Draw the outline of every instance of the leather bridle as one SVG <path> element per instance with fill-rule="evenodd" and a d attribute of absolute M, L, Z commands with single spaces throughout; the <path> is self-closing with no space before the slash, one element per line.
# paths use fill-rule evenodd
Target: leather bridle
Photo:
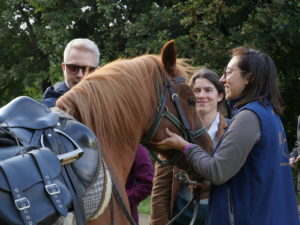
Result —
<path fill-rule="evenodd" d="M 144 135 L 142 139 L 142 143 L 148 147 L 150 153 L 160 164 L 165 165 L 172 165 L 176 163 L 180 156 L 180 152 L 177 152 L 173 158 L 169 160 L 160 160 L 153 152 L 149 144 L 155 135 L 158 129 L 163 118 L 165 117 L 171 121 L 183 134 L 184 139 L 185 139 L 191 143 L 194 143 L 195 139 L 202 135 L 207 131 L 204 127 L 199 129 L 195 131 L 191 130 L 190 126 L 180 103 L 179 95 L 174 88 L 173 83 L 181 83 L 186 81 L 183 77 L 177 77 L 171 80 L 164 79 L 163 84 L 163 92 L 161 86 L 158 81 L 157 85 L 159 100 L 158 102 L 157 113 L 152 123 L 148 132 Z M 168 99 L 169 93 L 177 111 L 180 118 L 178 118 L 168 110 L 168 108 L 166 104 Z"/>

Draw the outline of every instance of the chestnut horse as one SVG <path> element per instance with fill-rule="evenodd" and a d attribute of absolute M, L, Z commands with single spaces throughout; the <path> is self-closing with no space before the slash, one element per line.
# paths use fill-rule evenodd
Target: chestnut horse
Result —
<path fill-rule="evenodd" d="M 56 106 L 87 126 L 93 131 L 101 143 L 103 159 L 111 174 L 111 178 L 119 193 L 125 207 L 130 213 L 125 187 L 126 180 L 135 156 L 135 148 L 152 126 L 154 118 L 161 112 L 161 117 L 155 126 L 149 140 L 158 141 L 166 137 L 165 127 L 169 127 L 172 131 L 185 136 L 189 136 L 190 132 L 202 128 L 202 124 L 195 110 L 195 97 L 191 89 L 180 77 L 186 77 L 192 68 L 181 59 L 177 59 L 174 41 L 170 41 L 161 49 L 161 55 L 144 55 L 129 59 L 118 59 L 98 69 L 94 72 L 84 77 L 83 80 L 59 99 Z M 121 225 L 131 224 L 120 204 L 116 195 L 112 194 L 109 202 L 100 216 L 89 221 L 88 224 L 112 224 Z M 203 135 L 195 137 L 195 143 L 200 145 L 209 152 L 212 150 L 212 144 L 207 133 L 202 131 Z M 167 117 L 163 116 L 169 111 L 182 124 L 177 126 Z M 169 158 L 173 157 L 175 151 L 165 151 L 161 154 Z M 177 164 L 182 168 L 186 168 L 185 160 L 179 159 Z M 166 86 L 172 87 L 174 94 L 163 90 Z M 190 127 L 181 129 L 179 128 L 187 123 Z M 175 98 L 179 104 L 176 108 Z M 165 98 L 162 97 L 162 92 L 165 92 Z M 186 129 L 187 135 L 183 134 Z M 186 118 L 181 118 L 183 114 Z"/>

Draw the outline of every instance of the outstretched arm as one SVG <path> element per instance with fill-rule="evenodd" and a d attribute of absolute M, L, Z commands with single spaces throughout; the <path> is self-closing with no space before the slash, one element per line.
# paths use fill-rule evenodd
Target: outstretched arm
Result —
<path fill-rule="evenodd" d="M 156 143 L 156 147 L 163 149 L 175 149 L 184 150 L 188 160 L 191 164 L 194 170 L 208 180 L 215 184 L 222 184 L 232 177 L 238 172 L 245 162 L 249 153 L 255 144 L 259 141 L 261 133 L 260 128 L 260 122 L 255 113 L 249 110 L 243 110 L 233 118 L 230 126 L 224 136 L 220 145 L 216 150 L 214 157 L 205 152 L 200 146 L 194 145 L 190 147 L 189 143 L 185 141 L 180 137 L 171 132 L 170 137 L 160 142 Z"/>

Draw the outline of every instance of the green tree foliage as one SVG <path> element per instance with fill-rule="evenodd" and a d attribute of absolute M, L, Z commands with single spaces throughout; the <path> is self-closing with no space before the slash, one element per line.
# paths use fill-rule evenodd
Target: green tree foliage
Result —
<path fill-rule="evenodd" d="M 300 25 L 300 2 L 296 0 L 288 1 L 282 0 L 264 1 L 262 0 L 250 1 L 233 0 L 229 1 L 211 0 L 213 1 L 190 1 L 180 7 L 186 16 L 181 21 L 184 27 L 188 27 L 190 32 L 185 41 L 196 44 L 192 50 L 192 57 L 196 59 L 198 64 L 204 65 L 205 64 L 221 73 L 222 65 L 225 66 L 229 56 L 228 51 L 232 48 L 243 45 L 259 49 L 269 54 L 274 60 L 277 66 L 279 77 L 281 91 L 285 102 L 286 109 L 283 117 L 283 121 L 288 134 L 289 140 L 295 140 L 297 115 L 300 114 L 299 108 L 300 108 L 299 95 L 300 87 L 298 79 L 300 76 Z"/>
<path fill-rule="evenodd" d="M 246 45 L 267 52 L 276 62 L 280 79 L 280 87 L 287 107 L 283 119 L 291 145 L 295 139 L 296 119 L 300 106 L 299 95 L 300 87 L 298 77 L 300 77 L 300 4 L 299 0 L 168 0 L 164 1 L 152 0 L 71 0 L 67 1 L 57 0 L 0 0 L 0 47 L 0 93 L 1 97 L 0 106 L 19 95 L 27 95 L 39 99 L 47 86 L 63 79 L 61 69 L 62 56 L 65 45 L 73 38 L 84 37 L 94 40 L 101 50 L 101 63 L 105 64 L 119 57 L 132 57 L 145 53 L 158 53 L 162 45 L 171 38 L 176 41 L 180 57 L 190 58 L 194 65 L 206 66 L 221 73 L 230 56 L 229 50 L 237 46 Z"/>
<path fill-rule="evenodd" d="M 40 93 L 42 88 L 49 85 L 50 71 L 53 77 L 57 77 L 58 59 L 61 63 L 61 57 L 58 56 L 62 54 L 63 48 L 70 36 L 68 30 L 72 23 L 72 18 L 74 18 L 80 13 L 71 7 L 78 2 L 76 1 L 66 3 L 61 1 L 38 1 L 34 0 L 30 1 L 20 0 L 1 0 L 1 34 L 0 38 L 1 52 L 0 58 L 1 84 L 0 94 L 2 95 L 1 104 L 13 97 L 24 94 L 32 94 L 35 98 Z"/>

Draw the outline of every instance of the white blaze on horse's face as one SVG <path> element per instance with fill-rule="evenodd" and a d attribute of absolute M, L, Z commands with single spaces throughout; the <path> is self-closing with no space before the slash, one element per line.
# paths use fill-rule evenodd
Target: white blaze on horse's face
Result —
<path fill-rule="evenodd" d="M 69 54 L 66 58 L 65 62 L 62 65 L 65 81 L 68 87 L 71 88 L 81 81 L 81 80 L 87 71 L 83 71 L 82 67 L 85 67 L 96 68 L 97 64 L 96 58 L 93 52 L 90 51 L 85 49 L 80 49 L 72 48 L 69 53 Z M 81 69 L 73 70 L 72 68 L 68 68 L 68 65 L 72 65 L 74 67 L 81 67 Z"/>

